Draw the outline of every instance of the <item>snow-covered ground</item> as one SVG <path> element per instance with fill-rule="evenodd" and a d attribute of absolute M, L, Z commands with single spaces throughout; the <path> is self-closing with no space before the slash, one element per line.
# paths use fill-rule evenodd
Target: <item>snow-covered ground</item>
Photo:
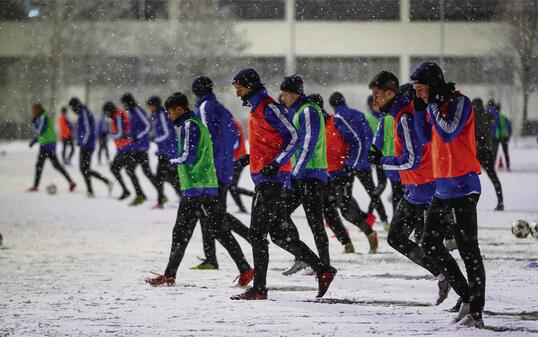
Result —
<path fill-rule="evenodd" d="M 231 285 L 237 271 L 222 247 L 218 247 L 221 269 L 217 271 L 193 271 L 188 268 L 196 264 L 202 253 L 200 230 L 196 230 L 178 274 L 176 288 L 152 288 L 143 282 L 150 270 L 162 272 L 167 260 L 177 203 L 171 189 L 167 186 L 167 194 L 173 201 L 163 210 L 150 210 L 151 201 L 133 209 L 107 195 L 105 187 L 95 180 L 97 199 L 87 199 L 77 164 L 69 169 L 79 185 L 75 193 L 68 193 L 66 181 L 46 163 L 40 192 L 36 194 L 24 193 L 32 182 L 37 147 L 30 149 L 22 142 L 0 144 L 0 231 L 4 237 L 4 246 L 0 251 L 0 336 L 312 336 L 424 336 L 521 336 L 538 335 L 538 269 L 527 266 L 538 258 L 538 239 L 517 239 L 510 233 L 510 223 L 517 219 L 538 220 L 538 148 L 531 139 L 512 148 L 513 172 L 499 172 L 505 194 L 506 212 L 493 212 L 496 201 L 491 182 L 482 175 L 483 194 L 479 204 L 479 236 L 487 273 L 486 330 L 471 330 L 448 326 L 451 313 L 444 311 L 453 306 L 457 298 L 454 293 L 439 307 L 432 305 L 437 291 L 436 282 L 423 270 L 395 252 L 386 243 L 386 233 L 378 226 L 381 242 L 379 255 L 367 255 L 367 240 L 357 229 L 349 227 L 359 254 L 342 255 L 342 246 L 333 238 L 330 242 L 333 262 L 339 273 L 323 301 L 315 301 L 316 285 L 314 277 L 304 275 L 285 277 L 279 273 L 293 261 L 289 254 L 271 244 L 271 261 L 268 279 L 270 301 L 232 302 L 229 297 L 241 291 Z M 314 248 L 312 237 L 302 213 L 297 211 L 296 220 L 303 239 Z M 50 196 L 44 192 L 45 186 L 53 182 L 58 186 L 58 195 Z M 355 193 L 363 207 L 368 203 L 364 193 L 356 183 Z M 155 192 L 141 176 L 147 195 L 155 200 Z M 252 261 L 251 250 L 247 243 L 239 239 L 248 259 Z M 111 177 L 107 166 L 93 167 Z M 253 186 L 245 171 L 242 185 Z M 237 215 L 245 224 L 249 222 L 248 215 Z M 230 199 L 229 210 L 235 212 L 236 208 Z"/>

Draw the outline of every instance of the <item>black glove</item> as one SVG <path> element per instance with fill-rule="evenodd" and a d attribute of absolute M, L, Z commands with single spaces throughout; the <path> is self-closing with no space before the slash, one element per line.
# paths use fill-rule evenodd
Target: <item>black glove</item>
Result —
<path fill-rule="evenodd" d="M 261 172 L 263 176 L 270 177 L 275 176 L 278 171 L 280 167 L 279 166 L 276 162 L 271 162 L 271 163 L 262 168 Z"/>
<path fill-rule="evenodd" d="M 342 170 L 343 173 L 350 175 L 354 175 L 356 174 L 356 170 L 354 168 L 347 165 L 344 165 L 343 169 Z"/>
<path fill-rule="evenodd" d="M 238 162 L 243 168 L 249 165 L 250 163 L 250 158 L 249 154 L 248 154 L 241 156 L 238 160 Z"/>
<path fill-rule="evenodd" d="M 32 148 L 33 146 L 37 141 L 35 138 L 34 139 L 33 138 L 29 144 L 29 147 Z"/>
<path fill-rule="evenodd" d="M 417 111 L 426 111 L 427 106 L 428 104 L 421 98 L 415 96 L 415 97 L 413 100 L 414 110 Z"/>
<path fill-rule="evenodd" d="M 382 152 L 374 145 L 372 145 L 368 152 L 368 161 L 373 164 L 378 165 L 380 164 L 380 161 L 383 156 Z"/>

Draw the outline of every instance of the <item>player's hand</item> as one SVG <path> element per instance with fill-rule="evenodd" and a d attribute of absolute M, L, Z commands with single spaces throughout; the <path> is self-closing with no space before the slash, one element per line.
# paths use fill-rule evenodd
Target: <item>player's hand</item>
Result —
<path fill-rule="evenodd" d="M 373 164 L 378 165 L 380 164 L 380 161 L 383 156 L 382 152 L 374 145 L 372 145 L 368 152 L 368 161 Z"/>
<path fill-rule="evenodd" d="M 238 159 L 239 164 L 244 168 L 250 164 L 250 155 L 248 154 L 246 154 L 244 155 Z"/>
<path fill-rule="evenodd" d="M 32 140 L 29 144 L 29 148 L 32 148 L 35 144 L 37 141 L 36 139 L 32 139 Z"/>
<path fill-rule="evenodd" d="M 271 177 L 276 175 L 280 167 L 279 166 L 276 162 L 272 162 L 261 169 L 261 174 L 267 177 Z"/>
<path fill-rule="evenodd" d="M 428 104 L 421 98 L 415 96 L 415 97 L 413 100 L 414 110 L 417 111 L 426 111 L 427 106 Z"/>

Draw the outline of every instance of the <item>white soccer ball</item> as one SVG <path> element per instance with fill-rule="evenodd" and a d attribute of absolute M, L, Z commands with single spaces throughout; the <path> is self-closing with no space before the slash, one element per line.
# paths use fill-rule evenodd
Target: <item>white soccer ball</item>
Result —
<path fill-rule="evenodd" d="M 526 238 L 529 234 L 531 230 L 530 226 L 528 222 L 524 220 L 516 220 L 512 225 L 512 234 L 518 238 Z"/>
<path fill-rule="evenodd" d="M 48 193 L 50 195 L 55 195 L 57 191 L 57 186 L 55 184 L 51 184 L 46 187 L 47 194 Z"/>
<path fill-rule="evenodd" d="M 530 233 L 533 237 L 538 239 L 538 220 L 535 220 L 530 223 Z"/>

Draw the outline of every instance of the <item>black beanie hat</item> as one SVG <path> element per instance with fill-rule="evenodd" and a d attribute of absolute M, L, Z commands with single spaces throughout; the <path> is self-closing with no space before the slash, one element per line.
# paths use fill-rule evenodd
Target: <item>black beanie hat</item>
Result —
<path fill-rule="evenodd" d="M 315 103 L 320 107 L 323 108 L 324 104 L 324 102 L 322 97 L 319 93 L 315 93 L 307 96 L 307 98 L 311 101 Z"/>
<path fill-rule="evenodd" d="M 122 103 L 123 104 L 128 106 L 131 107 L 136 105 L 136 102 L 133 95 L 130 93 L 126 93 L 122 95 L 120 100 Z"/>
<path fill-rule="evenodd" d="M 345 103 L 346 102 L 344 96 L 339 92 L 335 92 L 330 96 L 329 101 L 330 105 L 333 107 L 335 107 Z"/>
<path fill-rule="evenodd" d="M 180 92 L 175 92 L 165 100 L 165 107 L 168 111 L 170 108 L 181 107 L 185 109 L 185 110 L 189 110 L 189 104 L 187 96 Z"/>
<path fill-rule="evenodd" d="M 205 76 L 201 76 L 197 78 L 192 82 L 192 90 L 195 95 L 199 97 L 213 92 L 213 83 L 209 77 Z"/>
<path fill-rule="evenodd" d="M 427 61 L 422 63 L 416 68 L 411 76 L 412 82 L 416 84 L 422 84 L 427 85 L 432 88 L 434 87 L 438 87 L 445 83 L 443 72 L 439 66 L 435 62 Z"/>
<path fill-rule="evenodd" d="M 80 100 L 76 97 L 72 97 L 69 102 L 68 105 L 73 109 L 78 109 L 82 104 Z"/>
<path fill-rule="evenodd" d="M 280 87 L 280 90 L 283 91 L 298 94 L 300 95 L 304 95 L 303 81 L 300 76 L 294 75 L 290 75 L 292 76 L 285 77 Z"/>
<path fill-rule="evenodd" d="M 103 105 L 102 109 L 104 112 L 108 112 L 113 113 L 117 108 L 115 104 L 113 102 L 109 101 Z"/>
<path fill-rule="evenodd" d="M 240 71 L 233 79 L 232 84 L 237 84 L 250 89 L 256 91 L 262 88 L 263 84 L 261 83 L 260 78 L 258 74 L 255 70 L 251 68 L 247 68 Z"/>
<path fill-rule="evenodd" d="M 152 106 L 159 107 L 161 106 L 161 101 L 160 97 L 156 96 L 152 96 L 147 100 L 147 104 Z"/>

